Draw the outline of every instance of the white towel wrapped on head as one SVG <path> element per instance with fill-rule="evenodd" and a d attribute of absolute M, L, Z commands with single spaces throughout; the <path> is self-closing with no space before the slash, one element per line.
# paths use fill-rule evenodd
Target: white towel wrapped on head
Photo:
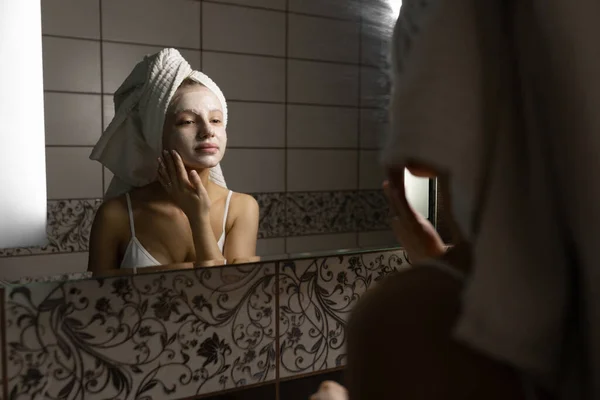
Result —
<path fill-rule="evenodd" d="M 133 188 L 146 185 L 156 180 L 158 164 L 157 160 L 161 153 L 164 122 L 170 102 L 179 86 L 187 79 L 200 83 L 212 91 L 218 98 L 222 106 L 224 124 L 227 125 L 227 105 L 224 95 L 216 84 L 206 75 L 198 71 L 194 71 L 189 64 L 176 49 L 168 48 L 145 58 L 135 66 L 133 70 L 114 94 L 115 115 L 91 153 L 90 158 L 101 163 L 113 173 L 114 177 L 106 193 L 105 198 L 115 197 L 129 191 Z M 221 186 L 227 187 L 220 165 L 217 165 L 210 170 L 210 179 Z"/>

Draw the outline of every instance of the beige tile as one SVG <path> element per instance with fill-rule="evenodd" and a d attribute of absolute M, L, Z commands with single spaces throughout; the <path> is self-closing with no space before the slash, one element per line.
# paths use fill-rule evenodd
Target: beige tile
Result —
<path fill-rule="evenodd" d="M 100 93 L 101 89 L 100 54 L 100 43 L 96 41 L 47 37 L 43 37 L 44 90 L 51 90 Z"/>
<path fill-rule="evenodd" d="M 264 239 L 257 239 L 257 256 L 271 256 L 284 255 L 285 251 L 285 238 L 268 238 Z"/>
<path fill-rule="evenodd" d="M 288 55 L 291 57 L 357 63 L 359 60 L 359 23 L 351 21 L 338 21 L 326 18 L 289 14 L 288 41 Z"/>
<path fill-rule="evenodd" d="M 202 49 L 207 50 L 213 50 L 279 56 L 285 56 L 285 14 L 280 12 L 209 3 L 203 3 L 202 28 Z M 223 27 L 227 27 L 226 35 Z"/>
<path fill-rule="evenodd" d="M 287 143 L 288 147 L 316 147 L 357 148 L 358 125 L 358 110 L 350 108 L 327 107 L 294 105 L 289 105 L 287 119 Z"/>
<path fill-rule="evenodd" d="M 358 232 L 358 245 L 362 248 L 381 247 L 398 246 L 398 243 L 392 231 L 391 230 L 387 231 L 360 232 Z"/>
<path fill-rule="evenodd" d="M 285 98 L 285 63 L 283 59 L 255 56 L 224 54 L 203 52 L 203 69 L 220 87 L 226 98 L 233 100 L 262 101 L 282 102 Z"/>
<path fill-rule="evenodd" d="M 94 145 L 100 137 L 102 130 L 101 107 L 101 95 L 97 95 L 61 93 L 45 93 L 44 100 L 45 98 L 44 106 L 46 145 Z"/>
<path fill-rule="evenodd" d="M 185 0 L 129 0 L 125 1 L 119 0 L 102 0 L 102 11 L 103 37 L 106 40 L 121 41 L 160 46 L 179 47 L 200 49 L 200 2 Z"/>
<path fill-rule="evenodd" d="M 247 193 L 272 192 L 279 192 L 284 191 L 284 170 L 285 150 L 228 149 L 222 162 L 222 167 L 228 187 L 232 190 Z"/>
<path fill-rule="evenodd" d="M 288 150 L 287 167 L 287 185 L 288 191 L 320 191 L 353 190 L 357 188 L 357 152 L 354 150 L 293 150 Z"/>
<path fill-rule="evenodd" d="M 214 0 L 212 1 L 234 4 L 251 6 L 252 7 L 257 7 L 278 10 L 285 10 L 286 6 L 286 0 Z"/>
<path fill-rule="evenodd" d="M 103 45 L 103 53 L 104 93 L 114 93 L 133 69 L 146 55 L 150 55 L 160 51 L 163 47 L 109 43 L 104 42 Z M 181 54 L 190 64 L 195 69 L 200 69 L 200 51 L 190 50 L 180 50 Z"/>
<path fill-rule="evenodd" d="M 46 255 L 24 256 L 0 258 L 0 279 L 11 280 L 16 280 L 23 277 L 27 277 L 48 276 L 62 273 L 75 272 L 82 272 L 87 270 L 88 252 L 81 252 L 79 253 L 71 253 Z"/>
<path fill-rule="evenodd" d="M 331 105 L 339 105 L 354 106 L 358 104 L 358 66 L 340 65 L 307 61 L 291 60 L 288 63 L 288 101 L 292 103 L 301 103 Z"/>
<path fill-rule="evenodd" d="M 389 77 L 382 69 L 370 67 L 361 67 L 361 92 L 360 105 L 364 107 L 372 107 L 385 108 L 389 101 L 389 94 L 390 90 L 389 85 Z"/>
<path fill-rule="evenodd" d="M 359 0 L 330 0 L 326 1 L 320 0 L 289 0 L 289 10 L 295 12 L 338 18 L 358 20 L 361 13 L 360 4 Z"/>
<path fill-rule="evenodd" d="M 352 249 L 357 247 L 357 234 L 353 232 L 352 233 L 306 236 L 290 237 L 286 238 L 286 252 L 292 254 L 297 253 L 316 252 L 332 250 Z"/>
<path fill-rule="evenodd" d="M 382 164 L 380 161 L 380 151 L 376 150 L 360 150 L 360 170 L 359 189 L 381 189 L 385 176 L 385 172 Z"/>
<path fill-rule="evenodd" d="M 43 34 L 67 36 L 85 38 L 100 39 L 100 11 L 99 0 L 41 0 L 42 22 L 42 30 Z"/>
<path fill-rule="evenodd" d="M 102 171 L 100 163 L 88 159 L 92 148 L 62 147 L 46 148 L 47 187 L 48 199 L 102 198 Z"/>
<path fill-rule="evenodd" d="M 228 146 L 233 147 L 285 147 L 285 106 L 281 104 L 251 103 L 246 102 L 228 102 L 229 118 L 227 129 L 228 137 Z"/>
<path fill-rule="evenodd" d="M 360 138 L 360 148 L 377 149 L 382 148 L 382 147 L 386 140 L 390 125 L 389 124 L 389 118 L 388 111 L 383 109 L 361 109 Z"/>

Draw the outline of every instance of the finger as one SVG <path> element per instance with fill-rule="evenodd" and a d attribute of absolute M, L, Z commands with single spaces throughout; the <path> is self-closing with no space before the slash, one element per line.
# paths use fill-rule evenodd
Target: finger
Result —
<path fill-rule="evenodd" d="M 173 159 L 169 151 L 165 150 L 163 152 L 163 161 L 165 165 L 167 174 L 168 177 L 170 182 L 174 185 L 178 185 L 177 178 L 176 169 L 174 164 Z"/>
<path fill-rule="evenodd" d="M 164 183 L 170 183 L 170 179 L 168 174 L 167 169 L 162 159 L 159 159 L 158 174 L 158 178 Z"/>
<path fill-rule="evenodd" d="M 163 188 L 163 189 L 169 193 L 171 193 L 172 187 L 172 185 L 168 178 L 163 174 L 161 174 L 159 173 L 158 177 L 158 181 Z"/>
<path fill-rule="evenodd" d="M 178 153 L 173 149 L 171 152 L 176 171 L 176 175 L 179 183 L 183 186 L 190 186 L 191 184 L 186 170 L 183 161 Z"/>
<path fill-rule="evenodd" d="M 191 184 L 198 193 L 202 193 L 205 189 L 200 177 L 196 170 L 192 170 L 189 175 Z"/>

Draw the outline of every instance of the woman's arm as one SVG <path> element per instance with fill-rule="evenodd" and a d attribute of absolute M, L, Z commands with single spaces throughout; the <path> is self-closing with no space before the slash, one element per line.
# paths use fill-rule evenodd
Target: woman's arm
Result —
<path fill-rule="evenodd" d="M 389 276 L 373 289 L 368 291 L 354 309 L 348 328 L 348 353 L 347 380 L 351 400 L 385 400 L 389 399 L 422 400 L 506 400 L 520 400 L 524 398 L 519 377 L 512 369 L 456 341 L 453 336 L 453 329 L 460 312 L 461 284 L 451 276 L 444 275 L 432 268 L 417 266 L 410 270 Z"/>
<path fill-rule="evenodd" d="M 111 200 L 102 204 L 99 208 L 95 216 L 90 233 L 89 248 L 88 270 L 95 275 L 99 275 L 119 268 L 119 257 L 118 253 L 119 243 L 119 234 L 124 216 L 122 206 L 115 200 Z"/>
<path fill-rule="evenodd" d="M 235 193 L 232 198 L 231 209 L 233 219 L 233 223 L 226 236 L 224 251 L 225 258 L 230 262 L 236 262 L 236 260 L 251 260 L 256 254 L 256 248 L 259 220 L 259 208 L 258 204 L 254 198 L 245 194 Z"/>
<path fill-rule="evenodd" d="M 188 216 L 188 218 L 192 232 L 195 251 L 196 256 L 195 261 L 201 264 L 206 261 L 215 262 L 217 266 L 225 260 L 219 248 L 217 240 L 215 238 L 209 215 L 205 216 L 197 214 L 192 216 Z"/>

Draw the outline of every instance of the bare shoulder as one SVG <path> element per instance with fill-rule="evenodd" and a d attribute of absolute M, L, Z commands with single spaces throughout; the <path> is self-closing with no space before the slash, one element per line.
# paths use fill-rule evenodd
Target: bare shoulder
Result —
<path fill-rule="evenodd" d="M 127 222 L 129 217 L 126 203 L 124 197 L 120 195 L 120 197 L 115 198 L 104 201 L 97 210 L 94 220 L 94 225 L 100 226 L 104 229 L 108 228 L 110 229 L 114 229 L 116 233 L 120 232 L 122 228 L 128 226 Z"/>
<path fill-rule="evenodd" d="M 259 206 L 255 198 L 247 194 L 235 192 L 233 192 L 230 206 L 232 212 L 236 215 L 251 213 L 258 213 Z"/>

